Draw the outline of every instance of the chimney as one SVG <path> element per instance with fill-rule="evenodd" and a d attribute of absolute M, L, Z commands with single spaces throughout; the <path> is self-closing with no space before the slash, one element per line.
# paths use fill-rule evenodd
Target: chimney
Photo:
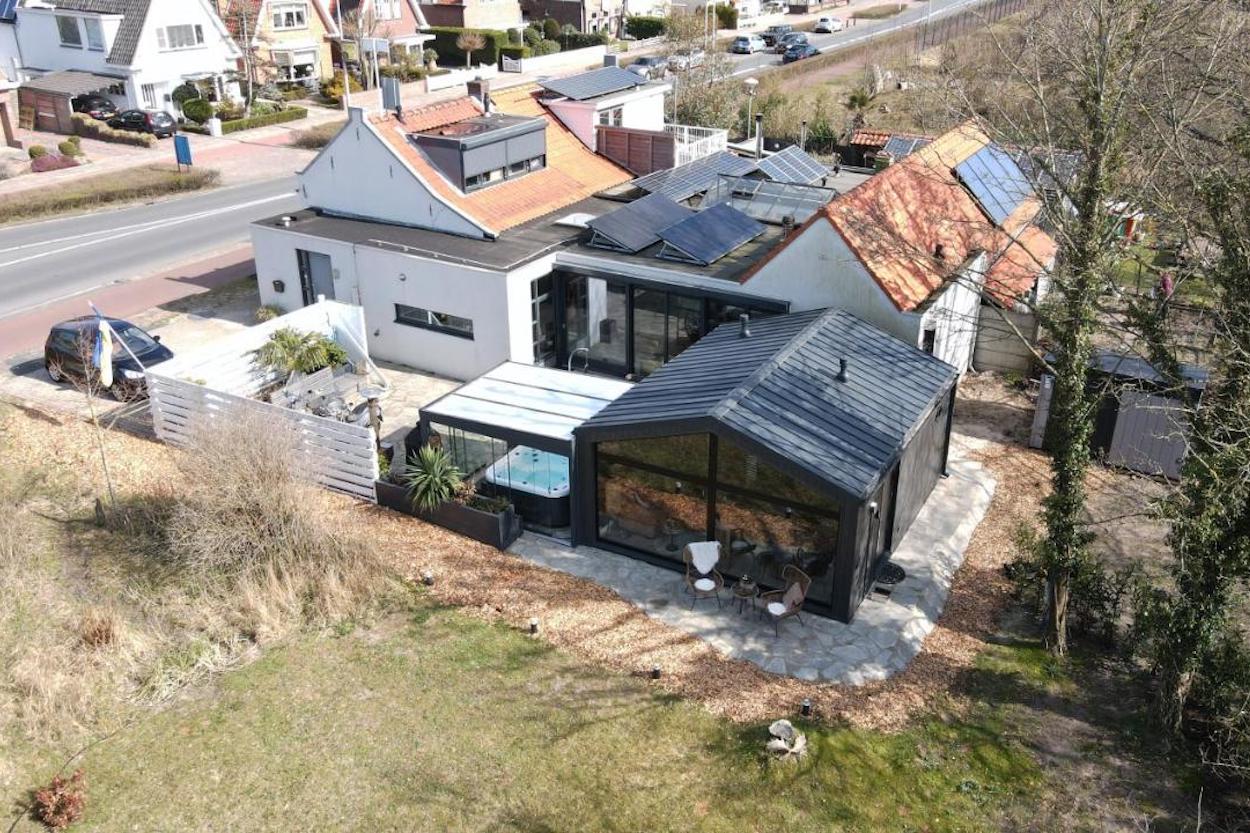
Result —
<path fill-rule="evenodd" d="M 848 381 L 848 360 L 842 357 L 839 361 L 839 370 L 836 381 L 844 383 Z"/>
<path fill-rule="evenodd" d="M 787 214 L 782 217 L 783 236 L 788 236 L 793 231 L 795 224 L 795 217 L 791 214 Z"/>
<path fill-rule="evenodd" d="M 808 122 L 805 118 L 801 123 L 800 138 L 800 149 L 805 151 L 807 138 L 807 128 Z"/>
<path fill-rule="evenodd" d="M 934 257 L 939 260 L 945 260 L 945 256 L 946 252 L 944 243 L 939 242 L 935 244 L 934 251 Z"/>
<path fill-rule="evenodd" d="M 489 81 L 479 77 L 467 82 L 466 87 L 467 94 L 471 97 L 477 99 L 485 113 L 491 112 L 490 103 L 490 88 Z"/>
<path fill-rule="evenodd" d="M 603 67 L 619 67 L 619 57 L 616 53 L 605 54 L 603 61 Z"/>
<path fill-rule="evenodd" d="M 764 140 L 762 129 L 763 113 L 755 114 L 755 159 L 762 159 Z"/>
<path fill-rule="evenodd" d="M 744 313 L 739 316 L 740 326 L 739 338 L 747 338 L 751 335 L 749 326 L 750 320 L 749 314 Z"/>

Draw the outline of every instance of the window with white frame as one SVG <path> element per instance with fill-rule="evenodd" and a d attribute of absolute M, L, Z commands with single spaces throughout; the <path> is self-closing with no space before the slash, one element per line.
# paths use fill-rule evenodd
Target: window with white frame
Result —
<path fill-rule="evenodd" d="M 401 18 L 401 3 L 404 0 L 375 0 L 375 15 L 378 20 L 396 20 Z"/>
<path fill-rule="evenodd" d="M 83 23 L 86 34 L 87 46 L 89 50 L 96 51 L 104 51 L 104 39 L 103 28 L 101 22 L 98 18 L 87 17 L 83 19 Z"/>
<path fill-rule="evenodd" d="M 299 29 L 307 27 L 308 5 L 303 2 L 283 2 L 272 4 L 272 25 L 274 29 Z"/>
<path fill-rule="evenodd" d="M 197 24 L 184 24 L 158 28 L 157 33 L 158 45 L 161 50 L 166 51 L 195 48 L 204 44 L 204 37 L 202 25 Z"/>
<path fill-rule="evenodd" d="M 296 52 L 284 51 L 275 51 L 273 54 L 276 72 L 279 80 L 284 81 L 298 81 L 312 78 L 316 71 L 317 55 L 315 51 Z"/>
<path fill-rule="evenodd" d="M 598 116 L 599 125 L 619 127 L 623 125 L 623 106 L 615 107 L 599 111 Z"/>
<path fill-rule="evenodd" d="M 62 47 L 82 48 L 83 44 L 82 36 L 77 17 L 56 14 L 55 18 Z"/>
<path fill-rule="evenodd" d="M 157 94 L 155 84 L 143 84 L 141 87 L 141 98 L 146 109 L 156 109 L 157 105 Z"/>

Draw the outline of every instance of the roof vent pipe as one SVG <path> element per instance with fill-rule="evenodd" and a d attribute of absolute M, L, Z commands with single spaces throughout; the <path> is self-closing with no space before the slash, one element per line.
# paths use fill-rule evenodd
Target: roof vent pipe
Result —
<path fill-rule="evenodd" d="M 293 221 L 293 217 L 289 216 L 282 216 L 279 220 L 279 225 L 283 227 L 289 227 Z"/>
<path fill-rule="evenodd" d="M 782 217 L 782 223 L 783 233 L 786 235 L 793 231 L 795 223 L 795 217 L 791 214 L 787 214 Z"/>
<path fill-rule="evenodd" d="M 806 150 L 807 130 L 808 121 L 805 119 L 801 121 L 800 138 L 800 149 L 804 151 Z"/>
<path fill-rule="evenodd" d="M 744 313 L 739 316 L 740 326 L 739 338 L 746 338 L 750 337 L 750 317 L 748 313 Z"/>
<path fill-rule="evenodd" d="M 762 159 L 764 140 L 762 128 L 763 113 L 755 114 L 755 159 Z"/>
<path fill-rule="evenodd" d="M 848 360 L 845 358 L 839 358 L 839 370 L 836 381 L 844 383 L 848 381 Z"/>

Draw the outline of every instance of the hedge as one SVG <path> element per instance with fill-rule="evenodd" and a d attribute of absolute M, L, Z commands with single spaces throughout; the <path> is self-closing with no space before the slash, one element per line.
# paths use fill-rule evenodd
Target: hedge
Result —
<path fill-rule="evenodd" d="M 666 18 L 654 16 L 634 15 L 626 17 L 626 33 L 637 39 L 644 40 L 663 35 L 667 28 Z"/>
<path fill-rule="evenodd" d="M 298 120 L 307 117 L 308 113 L 307 109 L 300 107 L 289 107 L 287 109 L 264 115 L 222 122 L 222 133 L 224 134 Z"/>
<path fill-rule="evenodd" d="M 465 52 L 456 45 L 457 38 L 462 32 L 469 31 L 482 35 L 485 42 L 483 48 L 473 52 L 473 58 L 483 65 L 497 64 L 499 60 L 500 48 L 509 45 L 507 32 L 500 30 L 476 29 L 467 29 L 459 27 L 431 27 L 421 30 L 425 33 L 434 35 L 433 49 L 437 52 L 441 61 L 448 61 L 453 58 L 463 64 L 465 60 Z"/>
<path fill-rule="evenodd" d="M 560 36 L 559 41 L 565 50 L 571 50 L 602 45 L 606 45 L 610 42 L 610 38 L 606 32 L 590 33 L 578 32 Z"/>
<path fill-rule="evenodd" d="M 738 21 L 739 17 L 737 8 L 724 4 L 717 3 L 714 8 L 718 23 L 719 29 L 727 29 L 736 30 L 738 27 Z"/>
<path fill-rule="evenodd" d="M 154 147 L 157 141 L 154 135 L 146 133 L 118 130 L 109 127 L 106 123 L 96 120 L 85 114 L 75 112 L 71 117 L 74 128 L 74 132 L 78 135 L 107 142 L 145 147 Z"/>
<path fill-rule="evenodd" d="M 533 56 L 533 50 L 528 46 L 509 45 L 501 47 L 499 51 L 501 59 L 504 57 L 510 58 L 515 60 L 527 58 Z"/>

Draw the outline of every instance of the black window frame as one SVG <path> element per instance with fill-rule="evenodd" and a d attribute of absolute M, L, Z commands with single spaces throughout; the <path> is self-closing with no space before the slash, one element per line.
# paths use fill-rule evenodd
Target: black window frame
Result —
<path fill-rule="evenodd" d="M 394 303 L 395 315 L 394 323 L 456 337 L 471 341 L 475 340 L 472 319 L 456 315 L 403 304 Z M 468 323 L 466 328 L 451 326 L 438 320 L 438 316 L 448 319 L 454 319 Z M 411 318 L 403 317 L 411 311 Z"/>
<path fill-rule="evenodd" d="M 84 49 L 84 36 L 82 28 L 79 23 L 79 18 L 73 15 L 55 14 L 54 17 L 58 31 L 58 35 L 61 47 L 65 48 Z M 73 27 L 76 42 L 66 40 L 66 36 L 67 30 L 63 27 L 66 22 L 71 23 Z"/>

